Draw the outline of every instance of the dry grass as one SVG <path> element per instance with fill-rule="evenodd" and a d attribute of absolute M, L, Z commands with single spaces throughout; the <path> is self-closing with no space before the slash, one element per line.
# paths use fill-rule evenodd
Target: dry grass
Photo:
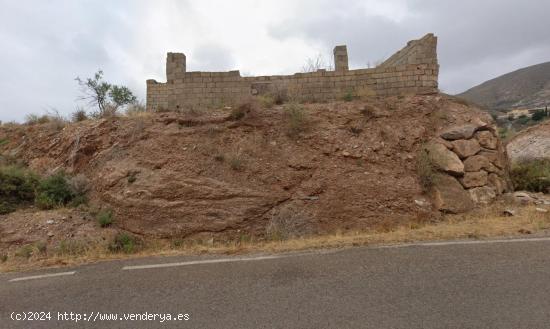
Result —
<path fill-rule="evenodd" d="M 98 244 L 80 248 L 78 253 L 60 253 L 32 256 L 27 259 L 10 255 L 4 263 L 0 263 L 0 272 L 34 269 L 40 267 L 75 265 L 85 263 L 124 258 L 134 258 L 157 255 L 235 254 L 240 254 L 256 252 L 280 252 L 332 248 L 345 248 L 360 246 L 457 239 L 481 239 L 495 237 L 506 237 L 533 234 L 546 234 L 550 228 L 550 213 L 543 213 L 536 211 L 534 206 L 516 208 L 516 215 L 512 217 L 506 217 L 502 215 L 502 210 L 508 208 L 500 203 L 488 208 L 477 210 L 469 214 L 447 216 L 442 222 L 422 224 L 412 223 L 391 229 L 377 230 L 370 230 L 359 232 L 341 233 L 283 240 L 255 240 L 251 238 L 240 238 L 230 242 L 224 242 L 196 240 L 177 240 L 178 242 L 163 240 L 148 240 L 140 251 L 130 255 L 110 252 L 107 244 Z"/>

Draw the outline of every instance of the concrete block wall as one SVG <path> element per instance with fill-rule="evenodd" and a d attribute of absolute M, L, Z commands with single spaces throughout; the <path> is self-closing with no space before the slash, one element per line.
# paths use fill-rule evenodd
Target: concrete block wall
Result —
<path fill-rule="evenodd" d="M 238 71 L 220 72 L 186 72 L 185 55 L 176 53 L 167 53 L 167 83 L 161 83 L 147 79 L 147 109 L 152 111 L 157 110 L 177 110 L 196 107 L 216 107 L 226 105 L 233 105 L 252 97 L 268 94 L 286 93 L 290 97 L 299 101 L 328 101 L 338 99 L 349 93 L 356 96 L 387 96 L 438 92 L 438 78 L 439 66 L 437 60 L 437 38 L 431 33 L 421 39 L 411 41 L 402 49 L 376 68 L 349 70 L 347 62 L 347 48 L 342 46 L 335 47 L 335 65 L 338 69 L 334 71 L 319 70 L 316 72 L 269 76 L 242 77 Z"/>

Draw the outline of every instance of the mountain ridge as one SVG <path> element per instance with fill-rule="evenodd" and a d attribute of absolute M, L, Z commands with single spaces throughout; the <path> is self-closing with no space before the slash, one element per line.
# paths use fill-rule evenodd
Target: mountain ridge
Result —
<path fill-rule="evenodd" d="M 486 81 L 463 92 L 455 96 L 457 96 L 486 107 L 492 110 L 502 110 L 518 108 L 534 108 L 543 107 L 550 103 L 550 61 L 516 70 Z"/>

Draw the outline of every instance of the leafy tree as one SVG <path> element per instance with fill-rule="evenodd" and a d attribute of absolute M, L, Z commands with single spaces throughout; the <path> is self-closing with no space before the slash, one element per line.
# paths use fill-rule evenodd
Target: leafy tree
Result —
<path fill-rule="evenodd" d="M 539 121 L 543 119 L 546 115 L 545 110 L 537 110 L 532 116 L 532 120 L 535 121 Z"/>
<path fill-rule="evenodd" d="M 115 114 L 118 109 L 126 105 L 135 103 L 137 99 L 130 89 L 125 86 L 120 86 L 109 83 L 103 80 L 103 71 L 101 69 L 95 73 L 93 78 L 87 78 L 83 80 L 79 76 L 75 79 L 82 88 L 82 93 L 81 100 L 87 100 L 91 106 L 97 106 L 98 110 L 97 116 L 101 117 Z"/>

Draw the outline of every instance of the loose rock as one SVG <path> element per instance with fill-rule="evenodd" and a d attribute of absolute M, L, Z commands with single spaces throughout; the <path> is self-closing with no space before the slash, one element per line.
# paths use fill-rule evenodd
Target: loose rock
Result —
<path fill-rule="evenodd" d="M 443 139 L 449 140 L 468 139 L 472 137 L 476 130 L 480 126 L 473 124 L 467 124 L 461 125 L 451 127 L 443 131 L 440 135 Z"/>
<path fill-rule="evenodd" d="M 475 202 L 473 203 L 482 204 L 487 204 L 491 202 L 496 198 L 496 194 L 493 188 L 486 186 L 481 186 L 483 187 L 478 187 L 467 190 L 469 191 L 471 199 Z"/>
<path fill-rule="evenodd" d="M 487 131 L 480 131 L 475 134 L 476 139 L 478 140 L 480 145 L 485 148 L 495 150 L 497 147 L 497 139 L 491 132 Z"/>
<path fill-rule="evenodd" d="M 479 152 L 481 149 L 479 144 L 477 140 L 473 139 L 469 140 L 456 140 L 452 142 L 453 148 L 452 150 L 462 159 L 472 156 Z"/>
<path fill-rule="evenodd" d="M 435 207 L 442 212 L 451 213 L 459 213 L 468 211 L 473 208 L 473 203 L 467 191 L 461 185 L 456 178 L 448 175 L 441 174 L 436 176 L 435 184 L 433 188 L 433 198 Z"/>
<path fill-rule="evenodd" d="M 466 172 L 464 176 L 465 177 L 460 178 L 460 181 L 465 188 L 468 188 L 479 187 L 487 185 L 488 180 L 488 176 L 487 172 L 483 171 L 478 171 L 480 172 Z"/>
<path fill-rule="evenodd" d="M 431 161 L 437 168 L 445 172 L 455 175 L 460 176 L 464 174 L 464 165 L 455 153 L 447 149 L 444 145 L 437 143 L 430 143 L 426 148 Z"/>
<path fill-rule="evenodd" d="M 489 168 L 491 164 L 489 160 L 485 157 L 481 155 L 475 155 L 466 159 L 464 162 L 465 171 L 468 172 L 472 172 L 479 171 L 483 169 L 487 169 Z"/>

